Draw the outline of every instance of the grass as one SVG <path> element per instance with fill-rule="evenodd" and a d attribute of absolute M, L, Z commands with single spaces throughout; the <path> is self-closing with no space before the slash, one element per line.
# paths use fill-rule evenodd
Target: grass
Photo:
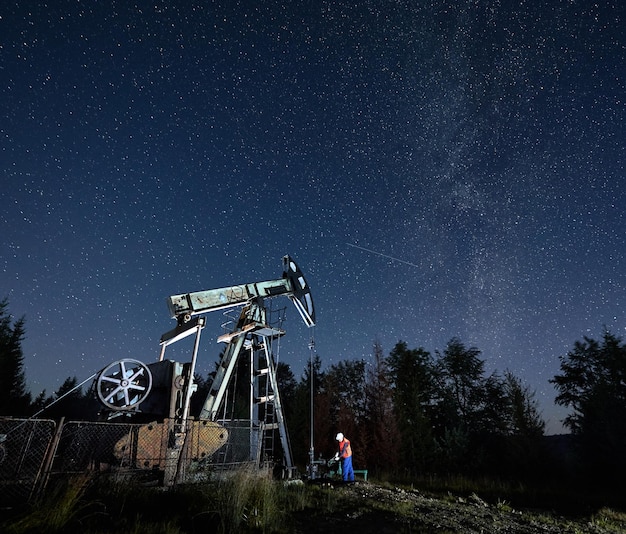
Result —
<path fill-rule="evenodd" d="M 550 510 L 561 514 L 576 516 L 589 515 L 603 506 L 623 507 L 623 494 L 617 495 L 614 491 L 588 487 L 584 484 L 565 484 L 559 481 L 531 484 L 500 479 L 493 477 L 471 477 L 460 475 L 449 475 L 443 476 L 430 475 L 413 479 L 407 486 L 435 496 L 458 495 L 467 497 L 473 494 L 479 495 L 485 501 L 494 505 L 505 502 L 510 508 L 525 509 Z"/>
<path fill-rule="evenodd" d="M 21 517 L 7 526 L 7 533 L 16 534 L 25 534 L 45 532 L 52 534 L 63 532 L 77 523 L 81 518 L 97 512 L 98 506 L 98 501 L 85 501 L 84 497 L 92 481 L 90 475 L 78 475 L 53 487 L 51 491 L 47 493 L 43 499 L 30 509 Z"/>
<path fill-rule="evenodd" d="M 216 502 L 217 506 L 213 512 L 219 520 L 219 533 L 239 532 L 245 529 L 263 532 L 275 532 L 281 529 L 286 517 L 282 511 L 286 495 L 281 492 L 281 487 L 272 480 L 270 473 L 249 468 L 245 468 L 234 472 L 231 476 L 219 483 Z"/>
<path fill-rule="evenodd" d="M 569 532 L 589 532 L 580 524 L 598 527 L 607 533 L 621 534 L 626 532 L 626 511 L 623 492 L 619 494 L 609 489 L 587 488 L 584 484 L 576 485 L 557 483 L 535 486 L 487 477 L 470 477 L 454 475 L 445 477 L 429 476 L 416 480 L 409 486 L 427 494 L 452 502 L 463 496 L 477 495 L 503 513 L 516 513 L 525 517 L 529 522 L 560 528 Z M 605 504 L 611 502 L 623 510 L 621 511 Z"/>
<path fill-rule="evenodd" d="M 292 533 L 297 520 L 310 524 L 325 516 L 348 517 L 379 513 L 386 517 L 403 518 L 408 526 L 414 519 L 412 505 L 402 500 L 359 502 L 352 492 L 345 492 L 314 484 L 305 484 L 300 481 L 274 481 L 268 472 L 244 468 L 206 483 L 183 485 L 172 488 L 148 487 L 135 483 L 102 477 L 97 479 L 86 476 L 75 477 L 51 487 L 43 499 L 21 509 L 19 514 L 0 522 L 0 531 L 10 534 L 30 534 L 39 533 L 62 534 L 80 531 L 85 534 L 103 534 L 113 532 L 125 532 L 129 534 L 244 533 Z M 493 479 L 470 479 L 462 477 L 430 477 L 412 482 L 409 487 L 425 494 L 452 503 L 460 497 L 476 495 L 502 513 L 520 513 L 536 524 L 554 525 L 560 522 L 573 532 L 586 524 L 610 533 L 625 532 L 626 513 L 618 507 L 600 506 L 593 509 L 577 510 L 576 522 L 563 519 L 551 504 L 572 497 L 569 493 L 557 495 L 556 488 L 534 489 Z M 523 503 L 543 502 L 543 506 L 537 507 L 519 507 Z M 582 502 L 585 495 L 576 495 L 575 504 Z M 385 483 L 390 489 L 398 486 Z"/>
<path fill-rule="evenodd" d="M 590 523 L 603 528 L 608 532 L 613 533 L 623 533 L 626 525 L 626 513 L 617 511 L 610 508 L 603 508 L 591 517 Z"/>
<path fill-rule="evenodd" d="M 112 532 L 126 532 L 132 534 L 179 534 L 188 532 L 245 533 L 290 533 L 293 513 L 303 510 L 311 505 L 312 497 L 304 483 L 297 481 L 281 482 L 273 480 L 269 472 L 243 468 L 211 483 L 178 486 L 170 489 L 143 486 L 126 481 L 121 483 L 106 477 L 96 480 L 86 477 L 73 478 L 58 484 L 48 492 L 44 498 L 21 509 L 19 514 L 0 523 L 0 531 L 9 534 L 32 534 L 44 532 L 51 534 L 73 533 L 79 531 L 86 534 L 102 534 Z"/>

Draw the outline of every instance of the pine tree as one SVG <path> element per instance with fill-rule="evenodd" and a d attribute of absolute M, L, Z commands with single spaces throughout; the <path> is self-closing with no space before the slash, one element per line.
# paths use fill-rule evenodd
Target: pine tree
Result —
<path fill-rule="evenodd" d="M 373 349 L 373 360 L 372 365 L 367 375 L 366 391 L 366 423 L 362 429 L 362 442 L 366 443 L 366 466 L 376 474 L 387 473 L 394 473 L 398 466 L 400 459 L 397 453 L 397 445 L 401 440 L 394 409 L 392 384 L 387 360 L 384 355 L 382 345 L 376 340 Z"/>
<path fill-rule="evenodd" d="M 545 427 L 545 422 L 541 415 L 535 393 L 528 385 L 524 385 L 521 380 L 510 372 L 505 372 L 505 389 L 510 408 L 510 424 L 509 433 L 515 436 L 534 437 L 539 437 L 544 435 Z"/>
<path fill-rule="evenodd" d="M 434 369 L 431 354 L 422 348 L 416 349 L 408 349 L 407 344 L 401 341 L 395 345 L 387 360 L 394 391 L 394 407 L 401 438 L 400 447 L 395 448 L 396 454 L 400 455 L 402 466 L 406 474 L 424 473 L 431 465 L 435 449 L 432 431 L 432 424 L 429 413 L 433 403 L 433 375 Z"/>
<path fill-rule="evenodd" d="M 313 384 L 314 444 L 315 456 L 322 455 L 327 456 L 333 443 L 329 443 L 330 430 L 328 399 L 323 389 L 324 375 L 321 358 L 316 354 L 311 367 L 307 366 L 294 391 L 292 399 L 285 405 L 288 429 L 293 451 L 295 463 L 308 464 L 311 435 L 310 431 L 311 423 L 311 379 Z"/>
<path fill-rule="evenodd" d="M 26 387 L 25 376 L 23 369 L 23 353 L 21 344 L 24 338 L 24 316 L 12 323 L 12 318 L 8 311 L 8 302 L 6 298 L 0 302 L 0 415 L 22 416 L 29 414 L 31 403 L 31 396 Z"/>

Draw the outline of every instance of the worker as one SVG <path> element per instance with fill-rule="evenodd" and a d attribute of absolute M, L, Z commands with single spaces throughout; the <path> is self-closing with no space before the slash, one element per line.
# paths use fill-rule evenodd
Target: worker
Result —
<path fill-rule="evenodd" d="M 339 443 L 339 450 L 335 456 L 335 460 L 341 460 L 342 473 L 344 482 L 354 482 L 354 473 L 352 463 L 352 451 L 350 441 L 340 432 L 336 435 L 336 439 Z"/>

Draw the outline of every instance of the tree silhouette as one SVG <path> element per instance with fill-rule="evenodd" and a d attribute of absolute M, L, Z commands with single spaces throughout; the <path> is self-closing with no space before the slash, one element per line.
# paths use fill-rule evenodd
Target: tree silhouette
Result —
<path fill-rule="evenodd" d="M 524 385 L 518 377 L 507 371 L 504 378 L 504 386 L 510 412 L 509 426 L 508 433 L 515 436 L 536 437 L 543 436 L 545 429 L 545 422 L 541 415 L 534 391 L 532 391 L 528 385 Z"/>
<path fill-rule="evenodd" d="M 432 432 L 432 421 L 430 415 L 433 402 L 434 386 L 434 367 L 430 354 L 422 348 L 416 349 L 408 349 L 407 344 L 401 340 L 395 346 L 390 353 L 388 360 L 390 375 L 394 390 L 394 407 L 401 438 L 399 446 L 395 448 L 395 452 L 402 460 L 402 467 L 406 474 L 423 473 L 431 463 L 435 450 L 435 445 Z"/>
<path fill-rule="evenodd" d="M 557 404 L 573 409 L 563 422 L 579 440 L 582 459 L 590 474 L 614 480 L 617 484 L 626 474 L 626 460 L 623 453 L 626 448 L 626 347 L 619 338 L 609 332 L 605 332 L 601 342 L 585 336 L 582 341 L 575 342 L 573 350 L 560 357 L 561 374 L 556 375 L 551 381 L 557 390 L 558 394 L 555 400 Z"/>
<path fill-rule="evenodd" d="M 8 311 L 8 298 L 0 301 L 0 415 L 25 416 L 30 412 L 31 396 L 26 387 L 25 376 L 23 369 L 23 353 L 21 345 L 24 337 L 24 316 L 12 323 L 12 318 Z"/>
<path fill-rule="evenodd" d="M 465 432 L 469 432 L 478 425 L 480 425 L 481 412 L 484 405 L 485 395 L 484 363 L 479 357 L 480 351 L 475 347 L 466 348 L 458 338 L 453 338 L 448 343 L 443 353 L 437 352 L 436 372 L 438 377 L 438 384 L 440 388 L 441 402 L 452 405 L 446 407 L 446 412 L 450 414 L 450 418 L 447 424 L 448 428 L 456 427 Z"/>
<path fill-rule="evenodd" d="M 329 420 L 329 410 L 328 399 L 323 388 L 325 374 L 322 370 L 322 361 L 318 354 L 314 356 L 311 370 L 310 365 L 306 367 L 295 389 L 292 400 L 285 404 L 288 429 L 293 450 L 295 463 L 305 466 L 308 462 L 308 454 L 310 449 L 311 403 L 311 383 L 313 387 L 314 419 L 313 429 L 314 433 L 314 447 L 316 454 L 322 454 L 327 455 L 329 451 L 328 441 L 331 432 Z"/>
<path fill-rule="evenodd" d="M 397 444 L 400 443 L 400 435 L 394 411 L 393 392 L 389 367 L 380 342 L 375 341 L 373 348 L 373 360 L 372 365 L 367 374 L 365 423 L 361 428 L 360 440 L 364 447 L 365 455 L 365 466 L 376 474 L 396 471 L 400 460 L 399 456 L 396 451 Z"/>
<path fill-rule="evenodd" d="M 62 384 L 56 391 L 53 396 L 53 402 L 43 412 L 42 416 L 57 419 L 64 417 L 68 420 L 94 420 L 97 416 L 97 409 L 95 399 L 89 397 L 83 394 L 82 388 L 78 387 L 78 380 L 76 376 L 71 377 L 67 377 Z"/>

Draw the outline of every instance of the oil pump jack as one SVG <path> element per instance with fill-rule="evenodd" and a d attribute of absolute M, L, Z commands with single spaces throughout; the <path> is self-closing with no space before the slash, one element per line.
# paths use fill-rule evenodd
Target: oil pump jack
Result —
<path fill-rule="evenodd" d="M 119 457 L 131 448 L 135 453 L 134 465 L 148 469 L 161 469 L 164 473 L 164 485 L 171 485 L 183 479 L 187 458 L 209 459 L 228 442 L 228 431 L 219 415 L 233 373 L 242 354 L 250 355 L 250 396 L 249 461 L 261 465 L 269 451 L 268 441 L 273 443 L 274 431 L 279 433 L 286 476 L 291 476 L 294 467 L 278 388 L 272 341 L 284 335 L 285 331 L 269 324 L 264 300 L 286 295 L 294 304 L 305 324 L 311 328 L 315 323 L 315 312 L 311 292 L 303 273 L 291 257 L 285 256 L 283 260 L 283 276 L 279 279 L 174 295 L 167 298 L 168 310 L 177 323 L 175 328 L 162 335 L 159 361 L 146 365 L 136 360 L 127 359 L 113 363 L 100 372 L 94 384 L 99 399 L 110 419 L 125 413 L 145 423 L 134 436 L 127 435 L 114 446 Z M 193 381 L 201 332 L 205 325 L 204 313 L 236 307 L 242 307 L 233 329 L 219 337 L 218 341 L 226 344 L 208 394 L 197 420 L 189 418 L 191 396 L 197 389 Z M 191 362 L 183 364 L 165 359 L 166 347 L 195 333 L 195 340 Z"/>

